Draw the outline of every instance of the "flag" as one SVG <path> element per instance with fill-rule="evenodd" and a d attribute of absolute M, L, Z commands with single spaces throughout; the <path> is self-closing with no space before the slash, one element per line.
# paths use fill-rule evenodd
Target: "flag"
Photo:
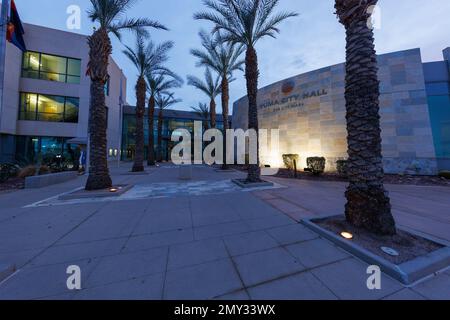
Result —
<path fill-rule="evenodd" d="M 24 52 L 27 51 L 25 43 L 23 36 L 25 32 L 19 15 L 15 4 L 14 0 L 11 0 L 10 14 L 7 26 L 7 40 L 14 45 Z"/>

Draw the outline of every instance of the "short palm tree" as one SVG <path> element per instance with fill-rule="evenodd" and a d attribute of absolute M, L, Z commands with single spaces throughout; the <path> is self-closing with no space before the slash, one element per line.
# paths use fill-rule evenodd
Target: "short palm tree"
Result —
<path fill-rule="evenodd" d="M 135 87 L 137 103 L 136 104 L 136 133 L 135 140 L 136 146 L 134 164 L 132 170 L 134 172 L 144 172 L 144 167 L 143 163 L 144 159 L 144 122 L 145 106 L 147 86 L 145 75 L 152 65 L 150 52 L 153 47 L 152 42 L 146 47 L 143 37 L 138 35 L 137 39 L 135 49 L 125 46 L 127 48 L 123 52 L 128 59 L 132 62 L 138 71 L 138 79 Z"/>
<path fill-rule="evenodd" d="M 244 46 L 246 50 L 245 63 L 245 77 L 246 77 L 249 106 L 248 128 L 259 132 L 258 113 L 257 102 L 258 82 L 259 74 L 257 53 L 255 49 L 256 43 L 261 39 L 267 36 L 275 38 L 276 34 L 280 31 L 278 27 L 281 22 L 291 17 L 298 16 L 293 12 L 283 12 L 275 14 L 274 11 L 280 0 L 202 0 L 206 7 L 213 11 L 196 13 L 193 18 L 207 20 L 214 23 L 214 27 L 213 32 L 221 32 L 224 41 L 236 44 L 240 44 Z M 251 183 L 260 181 L 261 170 L 259 163 L 259 143 L 258 141 L 257 156 L 257 163 L 249 165 L 247 181 Z"/>
<path fill-rule="evenodd" d="M 377 4 L 377 0 L 336 0 L 335 7 L 340 22 L 345 26 L 347 36 L 346 57 L 346 89 L 345 93 L 347 114 L 348 146 L 348 173 L 350 182 L 346 194 L 347 199 L 346 212 L 347 220 L 355 226 L 364 228 L 374 233 L 393 236 L 396 232 L 395 222 L 391 212 L 391 206 L 389 196 L 383 185 L 383 179 L 384 173 L 382 157 L 381 136 L 379 108 L 379 98 L 380 92 L 378 76 L 378 69 L 373 30 L 367 25 L 370 17 L 369 7 Z"/>
<path fill-rule="evenodd" d="M 206 67 L 205 75 L 205 81 L 202 80 L 194 76 L 188 76 L 188 84 L 196 88 L 204 93 L 210 100 L 210 108 L 211 128 L 216 128 L 216 104 L 215 99 L 221 92 L 220 79 L 220 75 L 214 80 L 210 69 Z"/>
<path fill-rule="evenodd" d="M 198 65 L 208 67 L 217 72 L 221 78 L 221 88 L 222 106 L 223 124 L 224 134 L 229 128 L 229 84 L 233 77 L 233 73 L 238 70 L 243 71 L 244 60 L 240 59 L 240 57 L 244 51 L 244 47 L 231 42 L 225 43 L 222 39 L 220 33 L 216 33 L 215 38 L 203 31 L 199 34 L 202 41 L 202 45 L 205 50 L 191 50 L 191 54 L 199 59 Z M 224 142 L 224 161 L 222 167 L 223 170 L 229 169 L 226 162 L 226 146 Z"/>
<path fill-rule="evenodd" d="M 145 27 L 150 27 L 160 29 L 166 29 L 164 26 L 157 22 L 145 18 L 141 19 L 129 19 L 124 17 L 125 13 L 131 6 L 135 4 L 136 0 L 90 0 L 92 5 L 88 12 L 89 18 L 100 25 L 88 39 L 89 51 L 89 60 L 87 73 L 91 78 L 89 120 L 89 148 L 90 146 L 89 159 L 90 163 L 89 174 L 86 185 L 86 190 L 97 190 L 112 187 L 112 181 L 109 172 L 107 160 L 107 115 L 104 88 L 108 78 L 108 71 L 109 57 L 112 52 L 112 46 L 109 34 L 111 33 L 120 39 L 121 34 L 124 30 L 133 31 L 143 35 L 147 35 Z"/>
<path fill-rule="evenodd" d="M 197 107 L 191 107 L 191 110 L 195 112 L 202 120 L 203 124 L 203 128 L 205 132 L 206 131 L 209 129 L 210 113 L 209 108 L 206 103 L 199 103 Z"/>
<path fill-rule="evenodd" d="M 173 105 L 178 103 L 182 101 L 179 99 L 175 99 L 173 93 L 163 93 L 158 95 L 156 98 L 156 103 L 158 107 L 159 111 L 158 116 L 158 145 L 157 149 L 158 149 L 157 157 L 159 162 L 162 162 L 163 158 L 162 144 L 162 140 L 163 118 L 163 111 L 167 109 Z"/>
<path fill-rule="evenodd" d="M 148 83 L 149 98 L 148 103 L 148 118 L 149 134 L 147 162 L 149 166 L 155 165 L 154 140 L 154 131 L 150 128 L 154 128 L 155 98 L 158 94 L 166 90 L 181 86 L 183 82 L 181 78 L 165 66 L 165 64 L 169 59 L 168 53 L 173 47 L 173 42 L 168 41 L 156 46 L 153 42 L 149 42 L 149 48 L 148 53 L 150 61 L 150 66 L 145 75 Z"/>
<path fill-rule="evenodd" d="M 178 76 L 169 70 L 160 74 L 153 74 L 150 71 L 147 75 L 147 79 L 149 86 L 149 92 L 150 96 L 148 104 L 148 113 L 149 135 L 149 141 L 148 164 L 150 166 L 154 166 L 156 163 L 155 149 L 154 142 L 154 122 L 156 102 L 156 97 L 161 95 L 168 94 L 168 91 L 174 88 L 182 87 L 183 80 Z"/>

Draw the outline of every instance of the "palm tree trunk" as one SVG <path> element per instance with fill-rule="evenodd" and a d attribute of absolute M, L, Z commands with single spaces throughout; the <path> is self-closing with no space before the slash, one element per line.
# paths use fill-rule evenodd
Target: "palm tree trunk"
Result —
<path fill-rule="evenodd" d="M 256 51 L 252 46 L 247 47 L 245 62 L 246 64 L 246 72 L 245 76 L 246 76 L 248 99 L 249 103 L 248 108 L 248 130 L 255 130 L 257 135 L 259 134 L 258 110 L 257 105 L 257 101 L 258 79 L 259 75 L 258 64 L 258 60 Z M 259 139 L 257 136 L 257 164 L 250 164 L 248 168 L 248 174 L 247 181 L 251 183 L 260 182 L 261 170 L 259 164 Z"/>
<path fill-rule="evenodd" d="M 224 158 L 222 168 L 222 170 L 227 170 L 230 168 L 229 167 L 226 160 L 227 160 L 227 144 L 226 133 L 229 128 L 229 85 L 227 75 L 225 74 L 222 78 L 221 88 L 222 93 L 221 95 L 222 99 L 223 129 L 224 137 L 223 142 L 224 150 L 223 154 Z"/>
<path fill-rule="evenodd" d="M 142 75 L 138 80 L 136 86 L 136 95 L 137 99 L 136 112 L 136 150 L 135 159 L 132 171 L 135 172 L 144 172 L 144 122 L 146 90 L 146 84 L 145 80 Z"/>
<path fill-rule="evenodd" d="M 346 217 L 349 222 L 358 227 L 362 227 L 374 233 L 393 236 L 396 232 L 395 222 L 391 212 L 391 206 L 388 194 L 383 185 L 384 169 L 383 169 L 379 107 L 379 85 L 377 59 L 374 44 L 374 37 L 373 32 L 367 25 L 367 18 L 364 14 L 360 16 L 345 24 L 347 37 L 346 59 L 346 93 L 345 91 L 347 114 L 348 146 L 349 161 L 348 166 L 349 178 L 350 182 L 346 194 L 347 201 L 346 210 Z"/>
<path fill-rule="evenodd" d="M 163 110 L 161 109 L 159 110 L 158 121 L 158 145 L 157 150 L 158 155 L 157 157 L 159 162 L 162 162 L 163 157 L 162 152 L 162 136 L 163 118 Z"/>
<path fill-rule="evenodd" d="M 148 112 L 148 124 L 149 128 L 148 159 L 148 166 L 154 166 L 156 161 L 155 161 L 154 140 L 154 124 L 155 102 L 155 98 L 153 94 L 149 99 Z"/>
<path fill-rule="evenodd" d="M 112 46 L 107 31 L 103 29 L 98 29 L 93 35 L 88 38 L 89 52 L 89 61 L 88 72 L 91 78 L 90 91 L 89 128 L 90 147 L 89 158 L 90 163 L 89 174 L 85 188 L 87 190 L 99 190 L 112 187 L 112 181 L 109 172 L 107 158 L 107 111 L 106 107 L 104 87 L 108 77 L 108 71 L 109 56 L 112 51 Z"/>
<path fill-rule="evenodd" d="M 214 99 L 211 99 L 210 104 L 210 111 L 211 123 L 211 127 L 212 129 L 216 128 L 216 104 Z"/>

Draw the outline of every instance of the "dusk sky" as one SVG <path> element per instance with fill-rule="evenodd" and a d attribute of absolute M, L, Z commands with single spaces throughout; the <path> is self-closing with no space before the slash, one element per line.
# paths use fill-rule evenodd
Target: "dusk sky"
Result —
<path fill-rule="evenodd" d="M 257 48 L 260 61 L 260 88 L 282 79 L 319 68 L 343 62 L 345 57 L 345 34 L 334 13 L 333 0 L 281 0 L 279 9 L 299 12 L 300 17 L 292 18 L 280 25 L 281 33 L 277 39 L 268 38 L 258 43 Z M 381 29 L 376 30 L 376 43 L 378 54 L 419 47 L 422 51 L 424 61 L 442 60 L 442 50 L 450 45 L 450 20 L 448 16 L 450 9 L 450 0 L 379 0 L 381 11 Z M 201 46 L 197 33 L 202 28 L 209 29 L 212 24 L 193 20 L 193 13 L 202 9 L 202 0 L 142 0 L 128 13 L 128 17 L 148 17 L 164 24 L 169 28 L 170 32 L 151 30 L 154 41 L 174 40 L 176 47 L 172 50 L 169 67 L 185 79 L 188 74 L 203 77 L 203 69 L 195 68 L 196 60 L 189 53 L 189 49 Z M 94 25 L 88 20 L 86 11 L 90 6 L 90 0 L 16 0 L 16 4 L 23 21 L 62 30 L 67 30 L 66 23 L 67 17 L 66 10 L 69 5 L 79 5 L 82 11 L 82 29 L 74 31 L 84 34 L 90 34 Z M 127 99 L 130 104 L 135 104 L 134 87 L 136 79 L 136 71 L 122 53 L 123 46 L 115 38 L 113 56 L 124 71 L 128 79 L 128 88 Z M 173 107 L 187 110 L 201 102 L 209 100 L 194 88 L 184 85 L 182 89 L 176 90 L 176 96 L 184 102 Z M 245 83 L 242 71 L 235 74 L 237 80 L 231 84 L 230 102 L 232 103 L 246 94 Z M 129 45 L 134 45 L 134 35 L 127 33 L 122 40 Z"/>

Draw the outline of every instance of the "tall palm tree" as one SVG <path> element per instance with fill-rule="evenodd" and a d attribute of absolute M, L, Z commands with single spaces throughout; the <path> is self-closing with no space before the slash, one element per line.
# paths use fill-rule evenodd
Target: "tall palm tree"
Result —
<path fill-rule="evenodd" d="M 136 147 L 134 164 L 132 170 L 134 172 L 144 172 L 144 167 L 143 163 L 144 159 L 144 122 L 143 122 L 145 111 L 145 106 L 147 86 L 145 76 L 150 67 L 155 67 L 152 63 L 150 53 L 154 46 L 152 42 L 146 47 L 143 37 L 138 35 L 136 42 L 135 50 L 125 45 L 126 50 L 122 51 L 125 55 L 134 65 L 138 71 L 138 79 L 135 87 L 137 103 L 136 104 L 136 135 L 135 139 Z"/>
<path fill-rule="evenodd" d="M 267 36 L 275 38 L 277 33 L 279 33 L 279 24 L 288 18 L 297 16 L 297 13 L 291 12 L 283 12 L 275 14 L 274 11 L 280 0 L 203 0 L 204 5 L 212 11 L 196 13 L 193 18 L 207 20 L 215 24 L 213 32 L 221 32 L 224 41 L 237 44 L 241 44 L 246 48 L 245 65 L 245 73 L 249 106 L 248 128 L 259 132 L 257 100 L 258 82 L 259 74 L 257 53 L 255 49 L 256 42 L 261 39 Z M 260 181 L 261 170 L 259 163 L 259 142 L 258 140 L 257 155 L 257 163 L 249 165 L 247 181 L 251 183 Z"/>
<path fill-rule="evenodd" d="M 191 111 L 192 110 L 201 118 L 203 123 L 203 127 L 204 131 L 207 131 L 209 129 L 210 113 L 209 108 L 206 103 L 199 103 L 197 107 L 191 107 Z"/>
<path fill-rule="evenodd" d="M 163 117 L 163 111 L 167 109 L 173 105 L 178 103 L 182 101 L 179 99 L 175 99 L 173 93 L 163 93 L 158 95 L 156 98 L 156 103 L 159 109 L 158 118 L 158 145 L 157 149 L 158 149 L 157 157 L 159 162 L 162 162 L 163 158 L 162 145 L 162 141 Z"/>
<path fill-rule="evenodd" d="M 337 15 L 341 23 L 345 26 L 347 42 L 346 49 L 346 86 L 345 95 L 346 99 L 349 161 L 348 162 L 348 172 L 350 182 L 346 194 L 347 201 L 346 210 L 347 220 L 355 226 L 364 228 L 378 234 L 389 235 L 394 235 L 396 231 L 395 222 L 391 212 L 391 206 L 389 196 L 383 185 L 384 168 L 383 170 L 379 105 L 379 98 L 380 92 L 378 76 L 378 70 L 373 31 L 368 24 L 370 17 L 369 7 L 377 4 L 378 0 L 336 0 L 335 6 Z"/>
<path fill-rule="evenodd" d="M 245 61 L 239 58 L 244 51 L 243 45 L 239 45 L 230 42 L 226 43 L 222 40 L 220 33 L 216 33 L 215 37 L 213 38 L 203 30 L 199 35 L 202 40 L 202 45 L 205 51 L 196 49 L 191 50 L 191 54 L 199 59 L 198 65 L 211 68 L 219 74 L 221 78 L 221 87 L 222 109 L 224 133 L 229 129 L 229 83 L 234 80 L 233 77 L 233 73 L 238 70 L 243 71 L 242 65 L 244 65 Z M 227 170 L 228 166 L 226 162 L 226 141 L 224 144 L 224 159 L 222 167 L 223 170 Z"/>
<path fill-rule="evenodd" d="M 188 85 L 192 86 L 203 92 L 210 100 L 210 110 L 211 124 L 211 128 L 216 128 L 216 104 L 215 99 L 221 92 L 220 79 L 220 75 L 214 80 L 210 69 L 207 67 L 204 75 L 205 81 L 202 80 L 194 76 L 187 76 L 188 81 Z"/>
<path fill-rule="evenodd" d="M 166 29 L 164 26 L 157 22 L 145 18 L 141 19 L 129 19 L 124 16 L 127 10 L 136 3 L 136 0 L 90 0 L 92 5 L 88 12 L 90 20 L 98 24 L 98 28 L 94 32 L 88 39 L 89 51 L 89 60 L 87 73 L 91 78 L 90 93 L 89 126 L 90 160 L 89 176 L 86 185 L 86 190 L 97 190 L 112 187 L 112 181 L 109 172 L 107 160 L 107 117 L 104 88 L 108 78 L 108 71 L 109 57 L 112 53 L 112 46 L 109 34 L 111 33 L 121 40 L 121 34 L 124 30 L 133 31 L 143 35 L 148 35 L 145 27 L 150 27 L 158 29 Z"/>
<path fill-rule="evenodd" d="M 169 70 L 163 71 L 162 73 L 156 72 L 149 71 L 146 76 L 148 83 L 148 88 L 150 96 L 148 103 L 148 116 L 149 134 L 148 165 L 153 167 L 156 163 L 154 140 L 154 121 L 156 101 L 156 97 L 159 95 L 167 94 L 168 91 L 174 88 L 178 88 L 182 85 L 183 81 L 179 76 Z"/>

